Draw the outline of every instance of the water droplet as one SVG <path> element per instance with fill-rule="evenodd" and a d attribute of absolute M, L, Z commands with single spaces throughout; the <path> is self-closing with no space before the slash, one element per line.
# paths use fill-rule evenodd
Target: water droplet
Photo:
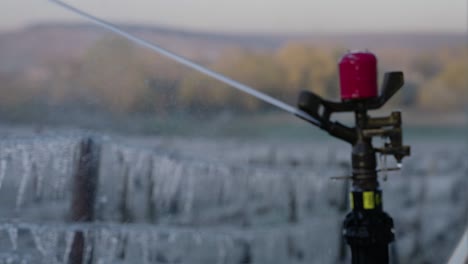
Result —
<path fill-rule="evenodd" d="M 401 169 L 402 169 L 402 165 L 403 166 L 401 162 L 398 162 L 397 165 L 398 168 Z"/>

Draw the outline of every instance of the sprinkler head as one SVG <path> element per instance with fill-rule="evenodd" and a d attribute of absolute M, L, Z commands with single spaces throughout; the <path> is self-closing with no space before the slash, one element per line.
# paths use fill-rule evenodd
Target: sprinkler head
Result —
<path fill-rule="evenodd" d="M 377 58 L 373 53 L 366 51 L 352 51 L 354 52 L 349 52 L 342 57 L 339 63 L 339 74 L 341 97 L 342 101 L 364 99 L 377 97 L 378 93 L 377 82 Z"/>

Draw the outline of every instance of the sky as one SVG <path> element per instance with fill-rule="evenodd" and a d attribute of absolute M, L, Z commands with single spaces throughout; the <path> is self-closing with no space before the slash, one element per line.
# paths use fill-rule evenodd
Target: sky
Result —
<path fill-rule="evenodd" d="M 315 0 L 67 0 L 68 3 L 114 23 L 135 23 L 159 25 L 191 30 L 218 32 L 286 33 L 330 32 L 335 33 L 372 32 L 450 32 L 465 33 L 468 29 L 468 0 Z M 0 30 L 12 30 L 40 22 L 60 21 L 83 22 L 81 18 L 58 7 L 45 0 L 0 0 Z"/>

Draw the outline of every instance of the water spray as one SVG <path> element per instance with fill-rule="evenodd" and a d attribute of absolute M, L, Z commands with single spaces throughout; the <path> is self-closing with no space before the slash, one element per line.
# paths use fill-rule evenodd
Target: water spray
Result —
<path fill-rule="evenodd" d="M 314 124 L 318 124 L 319 123 L 306 113 L 296 108 L 281 101 L 244 84 L 234 80 L 226 76 L 198 64 L 188 59 L 176 54 L 157 45 L 149 42 L 125 31 L 117 26 L 94 16 L 59 0 L 47 0 L 80 16 L 89 20 L 95 24 L 128 39 L 133 42 L 149 49 L 157 53 L 181 64 L 228 85 L 236 89 L 255 97 L 260 100 L 270 104 L 278 108 L 291 114 L 296 115 Z"/>
<path fill-rule="evenodd" d="M 389 263 L 388 246 L 394 239 L 392 218 L 382 210 L 382 192 L 379 187 L 378 172 L 384 172 L 401 169 L 401 160 L 410 154 L 410 147 L 402 144 L 401 112 L 395 111 L 385 117 L 369 117 L 368 111 L 381 108 L 404 84 L 403 72 L 389 72 L 385 74 L 380 96 L 378 95 L 377 80 L 377 59 L 375 55 L 367 51 L 350 52 L 343 56 L 339 64 L 341 99 L 340 103 L 326 100 L 310 91 L 304 91 L 300 93 L 296 108 L 274 98 L 255 89 L 202 66 L 167 50 L 159 46 L 137 37 L 110 23 L 89 14 L 58 0 L 48 0 L 51 2 L 89 20 L 99 26 L 105 28 L 153 51 L 259 99 L 300 118 L 326 131 L 331 135 L 352 145 L 352 175 L 346 178 L 352 179 L 351 202 L 351 211 L 347 215 L 343 224 L 343 235 L 351 250 L 353 264 Z M 330 119 L 333 113 L 348 112 L 354 113 L 355 125 L 350 127 Z M 377 168 L 377 155 L 388 156 L 394 156 L 398 164 L 397 168 Z M 385 138 L 384 146 L 374 147 L 372 141 L 376 137 Z"/>

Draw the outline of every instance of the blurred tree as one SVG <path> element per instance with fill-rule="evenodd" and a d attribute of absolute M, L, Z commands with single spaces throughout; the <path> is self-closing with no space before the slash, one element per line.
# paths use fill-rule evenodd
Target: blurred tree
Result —
<path fill-rule="evenodd" d="M 457 107 L 455 106 L 457 100 L 454 95 L 448 92 L 449 91 L 440 80 L 436 79 L 426 83 L 422 86 L 420 88 L 418 100 L 418 104 L 421 108 L 442 111 L 452 110 Z"/>
<path fill-rule="evenodd" d="M 175 80 L 157 77 L 151 78 L 146 78 L 145 83 L 149 88 L 145 96 L 140 101 L 136 110 L 141 113 L 154 113 L 155 111 L 159 115 L 168 115 L 170 111 L 174 110 L 178 107 L 177 102 L 177 98 L 179 83 L 179 81 Z"/>
<path fill-rule="evenodd" d="M 405 80 L 404 86 L 403 86 L 401 90 L 394 95 L 385 105 L 384 107 L 389 109 L 393 109 L 396 107 L 402 107 L 409 108 L 417 106 L 419 96 L 418 95 L 419 87 L 418 83 L 410 80 Z"/>
<path fill-rule="evenodd" d="M 252 111 L 257 110 L 265 105 L 257 99 L 253 97 L 231 88 L 221 82 L 196 72 L 191 71 L 186 73 L 181 79 L 178 95 L 179 104 L 185 108 L 190 109 L 198 109 L 203 108 L 207 110 L 233 110 Z M 233 79 L 244 83 L 272 95 L 277 96 L 283 92 L 281 89 L 282 75 L 281 69 L 269 55 L 255 52 L 237 49 L 233 49 L 227 51 L 208 67 L 225 75 Z"/>
<path fill-rule="evenodd" d="M 44 99 L 45 102 L 50 105 L 61 105 L 78 102 L 82 100 L 80 96 L 79 90 L 77 90 L 77 84 L 81 67 L 81 61 L 77 60 L 54 60 L 47 62 L 44 66 L 48 72 L 47 79 L 43 83 L 41 88 Z"/>
<path fill-rule="evenodd" d="M 227 101 L 229 97 L 227 91 L 220 86 L 220 84 L 201 74 L 197 72 L 190 72 L 186 76 L 182 78 L 179 89 L 178 94 L 178 99 L 179 105 L 186 109 L 192 109 L 201 107 L 209 105 L 214 108 L 222 107 Z"/>
<path fill-rule="evenodd" d="M 310 45 L 295 43 L 289 43 L 278 51 L 277 56 L 278 60 L 285 72 L 286 85 L 290 99 L 295 101 L 300 90 L 306 89 L 311 90 L 320 95 L 328 98 L 335 96 L 338 89 L 337 84 L 337 62 L 336 58 L 337 54 L 326 52 Z"/>
<path fill-rule="evenodd" d="M 145 83 L 145 72 L 142 63 L 137 59 L 132 44 L 123 38 L 113 37 L 105 37 L 99 41 L 87 51 L 83 61 L 81 75 L 82 83 L 90 99 L 96 99 L 96 103 L 103 107 L 115 112 L 130 112 L 138 110 L 141 99 L 147 95 L 149 88 Z"/>
<path fill-rule="evenodd" d="M 449 52 L 441 52 L 440 55 L 442 63 L 440 71 L 433 78 L 421 83 L 421 87 L 419 93 L 419 106 L 426 108 L 429 108 L 441 110 L 461 110 L 462 107 L 465 107 L 468 102 L 468 79 L 467 75 L 468 69 L 468 48 L 463 47 L 459 49 L 453 49 Z"/>
<path fill-rule="evenodd" d="M 284 86 L 284 82 L 283 71 L 279 64 L 274 59 L 271 54 L 241 50 L 233 50 L 220 57 L 214 66 L 214 69 L 222 73 L 235 80 L 239 81 L 268 94 L 280 98 L 284 96 L 287 92 Z M 249 111 L 257 110 L 267 106 L 259 100 L 243 93 L 232 89 L 228 89 L 225 84 L 219 84 L 219 89 L 227 91 L 216 91 L 221 94 L 216 96 L 219 98 L 227 99 L 227 104 L 235 107 Z"/>
<path fill-rule="evenodd" d="M 449 90 L 453 93 L 460 99 L 466 99 L 466 96 L 468 96 L 468 76 L 467 78 L 468 70 L 468 57 L 466 53 L 460 57 L 454 58 L 451 62 L 447 63 L 441 72 L 437 77 L 446 87 Z"/>
<path fill-rule="evenodd" d="M 32 102 L 37 95 L 39 95 L 38 91 L 31 88 L 33 84 L 23 77 L 22 73 L 0 73 L 0 105 L 2 108 L 17 107 L 23 106 L 28 104 Z"/>
<path fill-rule="evenodd" d="M 125 40 L 111 36 L 102 38 L 90 48 L 82 59 L 47 61 L 38 66 L 32 66 L 13 73 L 0 73 L 0 102 L 3 108 L 20 108 L 26 104 L 30 110 L 33 106 L 59 107 L 80 104 L 84 99 L 88 107 L 96 106 L 110 111 L 124 113 L 150 113 L 167 114 L 184 109 L 191 113 L 195 111 L 216 113 L 220 110 L 235 110 L 249 112 L 265 109 L 270 106 L 253 97 L 231 88 L 226 85 L 144 49 L 136 48 Z M 345 50 L 331 47 L 319 47 L 304 43 L 288 43 L 275 52 L 269 50 L 257 51 L 238 49 L 227 50 L 218 56 L 202 61 L 204 65 L 261 91 L 294 105 L 300 89 L 309 89 L 331 100 L 339 95 L 338 71 L 337 62 Z M 403 65 L 407 81 L 403 90 L 389 103 L 393 106 L 420 107 L 445 110 L 449 109 L 456 110 L 468 104 L 468 81 L 466 75 L 468 71 L 468 49 L 465 47 L 435 50 L 430 53 L 414 53 L 391 49 L 379 54 L 380 75 L 395 68 L 393 64 Z"/>
<path fill-rule="evenodd" d="M 417 73 L 422 80 L 426 80 L 431 79 L 438 74 L 439 74 L 442 69 L 443 66 L 440 60 L 432 54 L 427 54 L 425 53 L 414 58 L 411 64 L 411 71 L 412 69 L 416 75 Z"/>

